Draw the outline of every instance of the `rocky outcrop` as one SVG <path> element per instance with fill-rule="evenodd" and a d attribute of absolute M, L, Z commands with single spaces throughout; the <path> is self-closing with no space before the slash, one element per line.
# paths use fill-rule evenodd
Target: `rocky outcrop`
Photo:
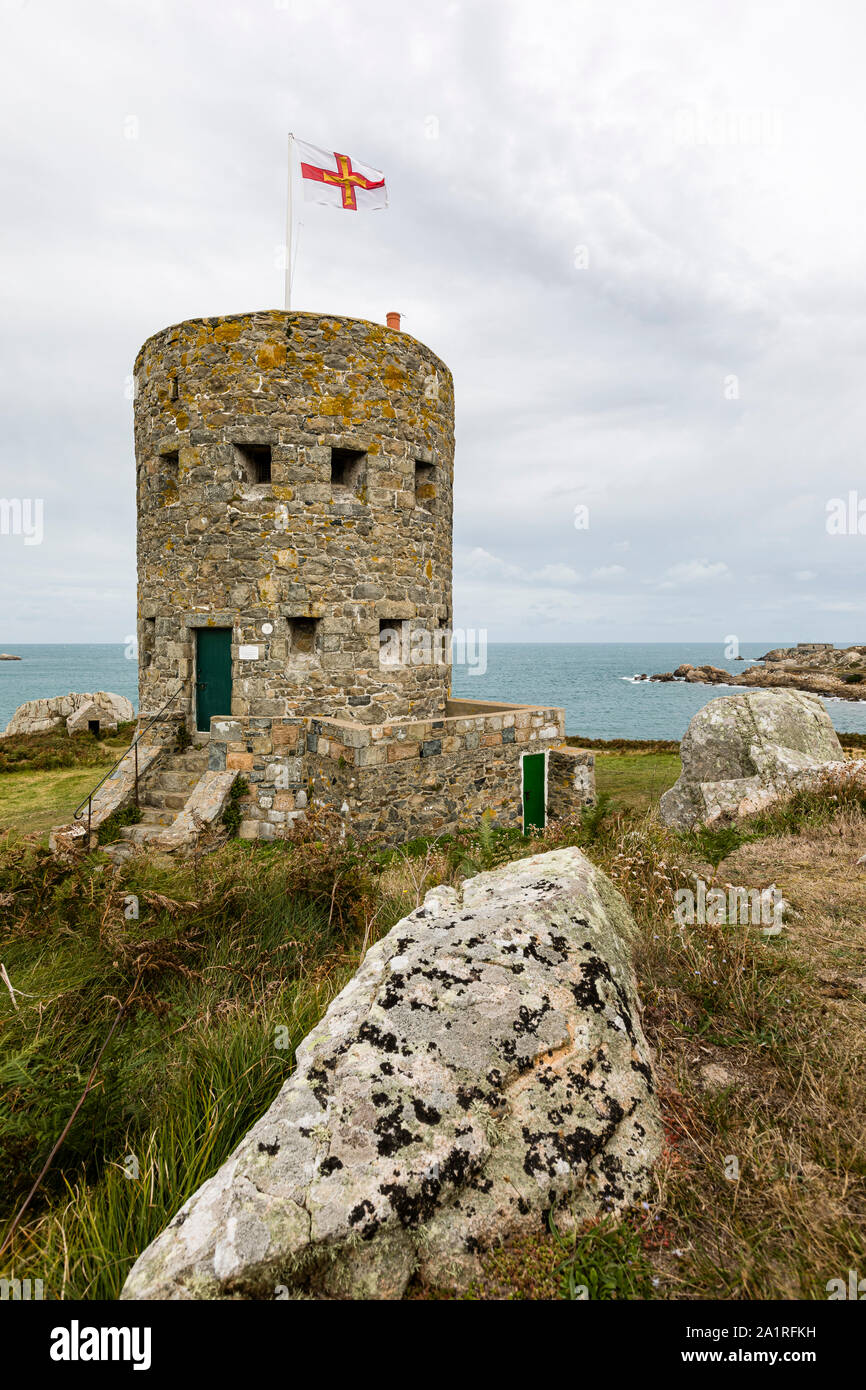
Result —
<path fill-rule="evenodd" d="M 751 814 L 799 786 L 816 782 L 825 771 L 844 763 L 844 754 L 823 702 L 814 696 L 800 692 L 759 690 L 715 698 L 693 716 L 681 744 L 682 773 L 676 784 L 660 798 L 660 817 L 665 824 L 683 827 Z"/>
<path fill-rule="evenodd" d="M 576 849 L 563 849 L 516 862 L 466 881 L 460 891 L 440 886 L 368 952 L 359 971 L 298 1050 L 296 1070 L 271 1106 L 219 1171 L 195 1193 L 133 1267 L 123 1291 L 127 1300 L 289 1296 L 398 1298 L 414 1274 L 435 1286 L 466 1287 L 486 1250 L 522 1232 L 543 1230 L 552 1210 L 564 1221 L 624 1207 L 645 1191 L 662 1136 L 648 1049 L 641 1028 L 630 950 L 636 929 L 625 903 L 606 877 Z"/>
<path fill-rule="evenodd" d="M 18 707 L 2 736 L 7 736 L 46 732 L 72 720 L 71 732 L 77 731 L 76 715 L 90 705 L 93 709 L 87 719 L 99 720 L 101 729 L 116 729 L 118 723 L 132 721 L 135 717 L 133 706 L 128 699 L 113 693 L 100 691 L 95 693 L 71 693 L 66 695 L 28 701 Z M 88 728 L 85 720 L 83 727 Z"/>
<path fill-rule="evenodd" d="M 790 688 L 837 698 L 856 700 L 866 699 L 866 647 L 836 649 L 830 644 L 800 644 L 795 648 L 770 650 L 759 659 L 763 664 L 738 674 L 707 664 L 696 666 L 685 662 L 674 671 L 655 674 L 649 679 L 656 681 L 684 680 L 691 683 L 723 684 L 751 688 Z M 733 659 L 741 662 L 742 656 Z"/>

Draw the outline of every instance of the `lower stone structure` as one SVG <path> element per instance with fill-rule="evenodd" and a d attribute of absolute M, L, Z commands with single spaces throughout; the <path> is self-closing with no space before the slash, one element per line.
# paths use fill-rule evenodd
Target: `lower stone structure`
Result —
<path fill-rule="evenodd" d="M 560 708 L 448 700 L 442 717 L 369 725 L 336 718 L 214 718 L 211 723 L 209 767 L 242 773 L 250 787 L 240 802 L 242 838 L 273 840 L 313 804 L 339 812 L 353 835 L 396 843 L 475 826 L 486 811 L 498 827 L 523 827 L 523 757 L 528 753 L 546 755 L 546 817 L 558 818 L 573 814 L 594 801 L 594 755 L 564 745 L 564 714 Z"/>

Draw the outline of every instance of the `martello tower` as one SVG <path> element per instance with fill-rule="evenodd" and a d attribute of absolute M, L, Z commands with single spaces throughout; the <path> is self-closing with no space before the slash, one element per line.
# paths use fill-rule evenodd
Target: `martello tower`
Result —
<path fill-rule="evenodd" d="M 183 682 L 177 705 L 198 729 L 207 730 L 212 716 L 338 716 L 368 723 L 442 715 L 448 692 L 448 666 L 435 657 L 452 622 L 451 587 L 453 448 L 453 382 L 441 359 L 395 326 L 307 313 L 269 311 L 182 322 L 149 338 L 136 358 L 135 439 L 137 461 L 140 712 L 153 714 Z M 381 645 L 396 628 L 411 637 L 407 660 L 386 659 Z"/>

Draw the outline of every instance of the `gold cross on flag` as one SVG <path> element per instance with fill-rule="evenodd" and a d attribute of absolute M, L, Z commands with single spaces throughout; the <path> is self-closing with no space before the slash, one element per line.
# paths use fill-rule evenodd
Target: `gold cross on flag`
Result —
<path fill-rule="evenodd" d="M 295 140 L 299 155 L 304 200 L 335 206 L 344 210 L 361 211 L 382 209 L 389 206 L 384 173 L 364 165 L 347 155 L 326 150 Z"/>

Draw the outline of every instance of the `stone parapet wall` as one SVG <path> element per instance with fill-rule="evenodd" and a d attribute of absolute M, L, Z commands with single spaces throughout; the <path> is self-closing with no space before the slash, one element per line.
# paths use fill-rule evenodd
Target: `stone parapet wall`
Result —
<path fill-rule="evenodd" d="M 247 779 L 250 790 L 241 801 L 243 838 L 275 839 L 312 806 L 323 806 L 340 813 L 353 834 L 362 839 L 382 837 L 391 844 L 477 825 L 485 811 L 491 814 L 496 825 L 518 827 L 522 824 L 522 755 L 551 749 L 563 739 L 564 713 L 558 708 L 497 705 L 482 713 L 368 726 L 344 720 L 321 718 L 272 720 L 248 717 L 212 721 L 209 759 L 211 769 L 235 771 Z M 468 703 L 460 702 L 451 708 L 469 708 Z"/>

